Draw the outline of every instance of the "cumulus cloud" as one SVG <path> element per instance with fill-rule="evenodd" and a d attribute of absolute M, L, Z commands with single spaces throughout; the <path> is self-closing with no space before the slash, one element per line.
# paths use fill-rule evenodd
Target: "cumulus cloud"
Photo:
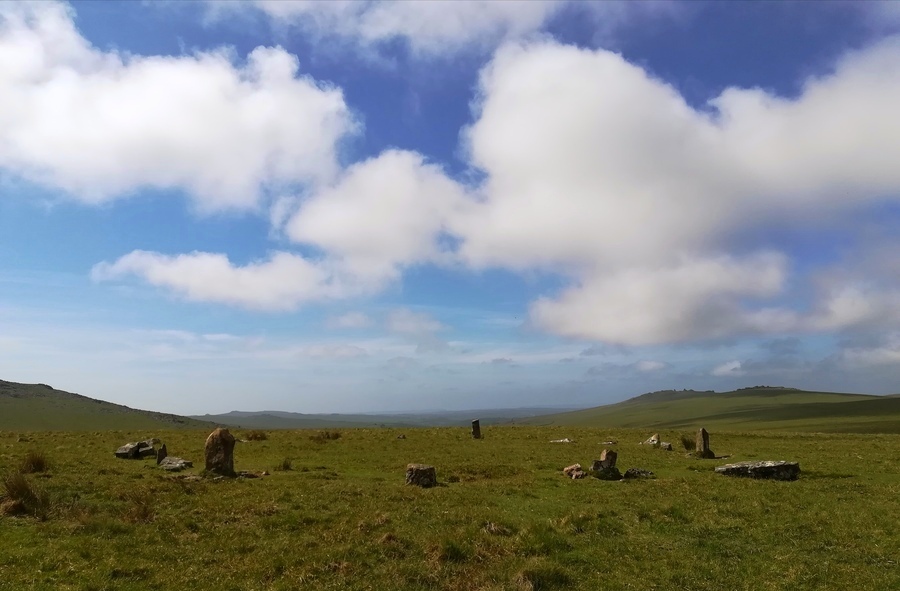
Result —
<path fill-rule="evenodd" d="M 900 194 L 900 122 L 894 113 L 900 101 L 900 38 L 888 38 L 840 58 L 830 73 L 806 80 L 798 97 L 786 98 L 758 88 L 727 88 L 702 108 L 691 107 L 675 88 L 617 54 L 542 41 L 505 44 L 481 73 L 471 126 L 463 133 L 467 159 L 483 181 L 477 186 L 463 186 L 418 153 L 392 149 L 319 182 L 300 199 L 280 199 L 271 218 L 295 244 L 316 250 L 315 259 L 280 251 L 268 260 L 237 267 L 223 255 L 200 253 L 171 257 L 138 251 L 94 270 L 98 279 L 134 274 L 195 300 L 215 301 L 264 309 L 289 310 L 305 302 L 373 293 L 398 280 L 407 268 L 424 264 L 458 265 L 474 270 L 496 268 L 563 275 L 568 285 L 531 303 L 531 323 L 550 333 L 613 344 L 642 345 L 786 332 L 843 330 L 885 318 L 900 322 L 900 290 L 844 278 L 816 291 L 811 302 L 785 304 L 796 283 L 788 253 L 774 251 L 765 238 L 745 239 L 773 222 L 800 221 L 810 229 Z M 316 5 L 274 7 L 329 24 L 328 11 L 381 14 L 385 11 L 431 11 L 430 3 Z M 275 87 L 309 84 L 319 93 L 330 93 L 299 77 L 278 49 L 262 52 L 278 64 Z M 411 20 L 383 18 L 392 23 L 370 39 L 413 38 Z M 432 330 L 391 329 L 419 341 L 420 348 L 442 343 Z M 127 71 L 132 64 L 104 53 L 105 58 Z M 415 324 L 401 316 L 388 322 L 395 327 Z M 214 58 L 204 55 L 174 60 L 198 63 Z M 235 66 L 225 59 L 221 68 L 234 75 Z M 465 10 L 454 4 L 441 4 L 446 11 Z"/>
<path fill-rule="evenodd" d="M 390 149 L 376 157 L 349 167 L 334 185 L 324 188 L 305 200 L 286 225 L 287 236 L 296 242 L 318 247 L 346 273 L 377 285 L 396 279 L 405 267 L 426 262 L 438 262 L 448 257 L 447 247 L 441 245 L 440 240 L 449 219 L 464 199 L 464 189 L 448 178 L 438 166 L 427 163 L 420 154 Z"/>
<path fill-rule="evenodd" d="M 336 155 L 338 142 L 357 127 L 340 91 L 299 74 L 298 59 L 281 48 L 256 47 L 242 63 L 228 48 L 175 57 L 143 56 L 95 49 L 76 29 L 71 8 L 56 2 L 15 3 L 0 4 L 0 168 L 39 184 L 64 190 L 83 202 L 102 203 L 142 188 L 185 190 L 202 210 L 256 207 L 265 189 L 287 185 L 325 183 L 337 172 Z"/>
<path fill-rule="evenodd" d="M 717 366 L 711 370 L 710 375 L 719 377 L 732 376 L 742 376 L 745 372 L 743 371 L 741 362 L 736 360 L 726 362 Z"/>
<path fill-rule="evenodd" d="M 808 224 L 873 203 L 900 189 L 900 169 L 890 163 L 900 156 L 900 124 L 891 113 L 900 100 L 900 39 L 888 39 L 842 58 L 830 75 L 808 80 L 800 97 L 788 100 L 757 89 L 727 88 L 703 110 L 693 109 L 674 88 L 612 52 L 586 50 L 552 43 L 516 44 L 502 48 L 482 74 L 476 120 L 466 134 L 471 160 L 487 177 L 471 209 L 454 220 L 454 229 L 462 238 L 459 254 L 472 267 L 561 270 L 572 278 L 573 285 L 557 296 L 540 298 L 532 307 L 532 320 L 543 329 L 568 336 L 630 344 L 648 344 L 797 329 L 832 329 L 856 322 L 861 305 L 842 306 L 841 298 L 817 304 L 824 312 L 812 318 L 766 302 L 784 293 L 790 272 L 788 258 L 759 244 L 756 252 L 733 252 L 732 234 L 778 220 L 801 219 Z"/>
<path fill-rule="evenodd" d="M 276 252 L 267 260 L 236 267 L 225 255 L 199 252 L 174 256 L 144 251 L 134 251 L 111 263 L 100 263 L 92 269 L 92 278 L 97 281 L 114 280 L 134 274 L 152 285 L 168 289 L 191 301 L 209 301 L 268 311 L 280 311 L 293 310 L 302 303 L 344 296 L 348 291 L 327 270 L 296 255 L 284 252 Z"/>

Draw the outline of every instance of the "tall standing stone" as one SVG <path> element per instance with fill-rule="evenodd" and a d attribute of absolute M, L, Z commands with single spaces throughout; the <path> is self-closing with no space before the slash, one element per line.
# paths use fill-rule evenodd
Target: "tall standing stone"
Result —
<path fill-rule="evenodd" d="M 472 437 L 475 439 L 481 439 L 482 437 L 480 427 L 480 421 L 477 419 L 472 421 Z"/>
<path fill-rule="evenodd" d="M 205 467 L 206 471 L 224 476 L 233 477 L 237 476 L 234 470 L 233 457 L 233 452 L 235 444 L 235 439 L 226 428 L 217 428 L 207 437 L 205 445 Z"/>
<path fill-rule="evenodd" d="M 710 450 L 709 443 L 709 434 L 705 428 L 701 428 L 696 435 L 695 448 L 695 453 L 697 457 L 709 459 L 715 458 L 715 454 Z"/>

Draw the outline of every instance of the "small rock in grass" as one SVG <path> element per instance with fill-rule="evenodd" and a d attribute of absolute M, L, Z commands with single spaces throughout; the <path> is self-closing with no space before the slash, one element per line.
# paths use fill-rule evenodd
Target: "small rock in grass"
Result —
<path fill-rule="evenodd" d="M 437 484 L 436 479 L 436 472 L 433 466 L 421 464 L 408 464 L 406 471 L 406 484 L 419 486 L 425 488 L 433 487 Z"/>
<path fill-rule="evenodd" d="M 168 456 L 159 461 L 158 466 L 166 471 L 175 472 L 181 471 L 188 468 L 192 468 L 193 466 L 192 462 L 178 457 Z"/>
<path fill-rule="evenodd" d="M 565 467 L 563 470 L 564 475 L 572 479 L 580 479 L 586 477 L 586 472 L 583 470 L 581 465 L 576 463 L 570 466 Z"/>
<path fill-rule="evenodd" d="M 655 478 L 655 474 L 651 471 L 638 468 L 630 468 L 625 471 L 623 478 L 627 479 L 650 478 Z"/>

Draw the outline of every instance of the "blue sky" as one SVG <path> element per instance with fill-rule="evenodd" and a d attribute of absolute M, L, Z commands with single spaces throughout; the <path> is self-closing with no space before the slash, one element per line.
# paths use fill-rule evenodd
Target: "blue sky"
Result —
<path fill-rule="evenodd" d="M 181 413 L 276 409 L 302 413 L 598 405 L 663 388 L 727 389 L 758 384 L 879 393 L 900 392 L 900 109 L 900 11 L 897 3 L 587 2 L 259 2 L 7 3 L 0 9 L 0 379 L 41 383 L 132 406 Z"/>

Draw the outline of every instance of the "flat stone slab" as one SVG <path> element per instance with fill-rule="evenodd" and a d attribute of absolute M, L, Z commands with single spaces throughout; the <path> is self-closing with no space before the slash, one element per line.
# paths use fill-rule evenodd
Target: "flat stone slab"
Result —
<path fill-rule="evenodd" d="M 800 472 L 800 468 L 799 463 L 795 462 L 781 461 L 746 461 L 715 467 L 716 472 L 728 476 L 745 477 L 761 479 L 769 479 L 789 481 L 798 479 Z"/>
<path fill-rule="evenodd" d="M 193 467 L 192 462 L 181 458 L 171 456 L 167 456 L 160 461 L 158 465 L 161 468 L 168 471 L 176 472 Z"/>
<path fill-rule="evenodd" d="M 643 478 L 650 479 L 655 478 L 655 474 L 651 471 L 639 468 L 628 468 L 624 474 L 623 479 L 636 479 Z"/>

